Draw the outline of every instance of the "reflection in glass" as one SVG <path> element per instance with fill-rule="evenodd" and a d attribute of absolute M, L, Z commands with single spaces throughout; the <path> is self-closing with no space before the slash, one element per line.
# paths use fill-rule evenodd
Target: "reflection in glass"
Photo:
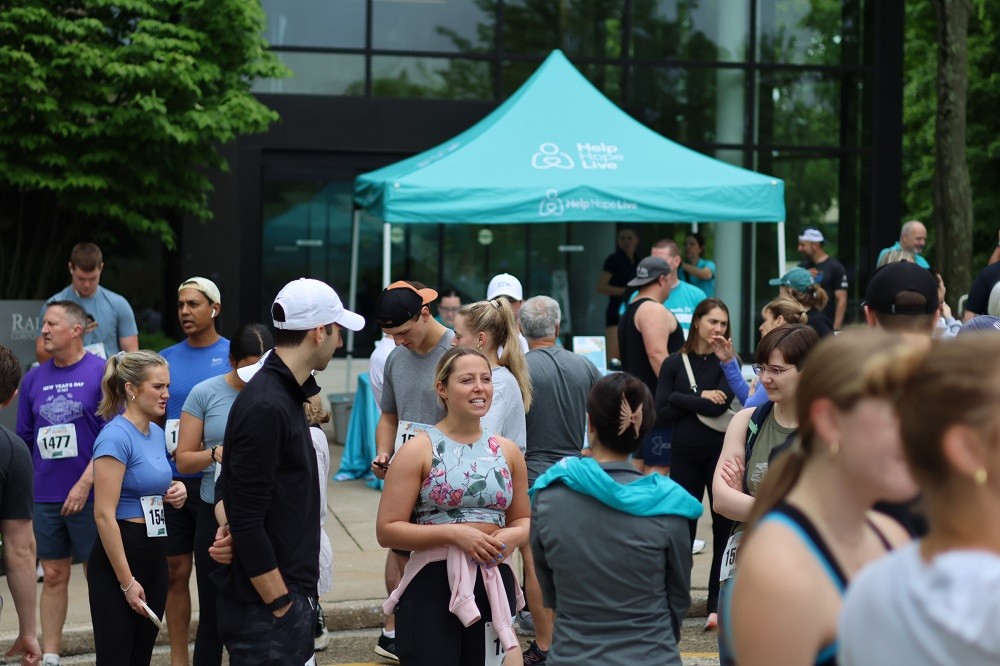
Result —
<path fill-rule="evenodd" d="M 622 66 L 579 63 L 573 63 L 581 73 L 603 94 L 616 103 L 621 104 L 622 96 Z M 511 96 L 538 68 L 541 62 L 504 62 L 503 67 L 503 91 L 504 97 Z"/>
<path fill-rule="evenodd" d="M 758 4 L 758 58 L 763 61 L 776 63 L 825 65 L 858 64 L 860 55 L 861 31 L 864 4 L 862 0 L 831 1 L 801 0 L 775 0 Z"/>
<path fill-rule="evenodd" d="M 840 75 L 829 75 L 818 72 L 784 71 L 768 71 L 760 73 L 758 142 L 765 145 L 785 145 L 796 146 L 819 145 L 836 145 L 840 143 L 840 124 L 841 82 Z"/>
<path fill-rule="evenodd" d="M 411 0 L 373 0 L 372 36 L 374 49 L 450 52 L 483 52 L 494 48 L 496 0 L 435 0 L 431 2 L 415 2 Z"/>
<path fill-rule="evenodd" d="M 456 59 L 391 56 L 374 56 L 372 60 L 372 95 L 382 97 L 432 98 L 447 99 L 493 99 L 493 82 L 491 63 Z M 363 94 L 363 87 L 359 85 L 350 89 L 349 94 Z"/>
<path fill-rule="evenodd" d="M 292 77 L 281 79 L 261 79 L 253 82 L 252 91 L 256 93 L 269 94 L 316 94 L 329 95 L 362 94 L 365 74 L 364 67 L 364 56 L 300 52 L 287 52 L 277 51 L 276 55 L 292 72 Z"/>
<path fill-rule="evenodd" d="M 717 138 L 718 96 L 723 92 L 730 94 L 735 88 L 736 92 L 734 104 L 742 103 L 744 72 L 737 69 L 725 70 L 726 76 L 721 79 L 727 87 L 724 91 L 719 92 L 720 70 L 714 68 L 637 66 L 632 69 L 630 111 L 641 122 L 674 141 L 688 145 L 698 145 L 715 142 Z"/>
<path fill-rule="evenodd" d="M 744 0 L 645 0 L 632 0 L 632 55 L 639 58 L 660 58 L 702 61 L 739 61 L 744 59 L 749 37 L 749 3 Z"/>
<path fill-rule="evenodd" d="M 562 49 L 568 57 L 601 57 L 618 58 L 624 56 L 623 41 L 623 9 L 625 4 L 619 0 L 506 0 L 504 10 L 504 47 L 507 52 L 518 54 L 547 54 L 556 47 Z"/>
<path fill-rule="evenodd" d="M 361 48 L 365 46 L 365 27 L 366 15 L 365 0 L 261 0 L 267 19 L 264 34 L 265 39 L 273 46 L 299 46 Z"/>

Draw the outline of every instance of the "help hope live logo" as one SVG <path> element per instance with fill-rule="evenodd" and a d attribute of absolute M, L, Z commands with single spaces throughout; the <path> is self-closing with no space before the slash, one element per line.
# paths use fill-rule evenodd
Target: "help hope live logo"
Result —
<path fill-rule="evenodd" d="M 624 161 L 624 156 L 620 153 L 617 145 L 602 142 L 598 143 L 579 142 L 576 144 L 577 156 L 576 160 L 569 154 L 561 150 L 557 144 L 550 142 L 539 144 L 538 151 L 533 155 L 531 161 L 532 167 L 538 170 L 553 169 L 575 169 L 578 163 L 580 168 L 591 170 L 616 170 Z"/>

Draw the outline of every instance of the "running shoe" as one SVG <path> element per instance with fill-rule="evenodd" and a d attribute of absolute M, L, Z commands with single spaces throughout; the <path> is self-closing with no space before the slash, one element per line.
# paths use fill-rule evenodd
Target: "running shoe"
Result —
<path fill-rule="evenodd" d="M 374 649 L 374 652 L 378 655 L 382 657 L 393 661 L 398 662 L 399 660 L 395 653 L 395 640 L 384 635 L 385 634 L 380 634 L 377 644 Z"/>
<path fill-rule="evenodd" d="M 328 648 L 330 641 L 330 636 L 325 624 L 325 618 L 323 610 L 321 606 L 317 605 L 317 616 L 314 637 L 314 651 L 323 651 Z"/>
<path fill-rule="evenodd" d="M 547 658 L 547 651 L 539 648 L 533 640 L 526 651 L 523 652 L 523 666 L 529 666 L 545 663 Z"/>
<path fill-rule="evenodd" d="M 707 543 L 703 540 L 695 539 L 693 542 L 692 550 L 692 554 L 698 554 L 704 551 Z"/>

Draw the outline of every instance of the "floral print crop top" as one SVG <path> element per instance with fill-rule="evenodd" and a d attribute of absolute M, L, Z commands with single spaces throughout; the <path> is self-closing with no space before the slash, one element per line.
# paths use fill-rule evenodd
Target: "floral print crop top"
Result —
<path fill-rule="evenodd" d="M 500 444 L 495 435 L 484 427 L 481 438 L 470 445 L 457 442 L 447 437 L 434 426 L 425 431 L 431 440 L 432 454 L 431 469 L 421 486 L 417 503 L 413 513 L 413 520 L 418 524 L 487 523 L 505 527 L 506 511 L 512 499 L 512 482 L 510 470 Z"/>

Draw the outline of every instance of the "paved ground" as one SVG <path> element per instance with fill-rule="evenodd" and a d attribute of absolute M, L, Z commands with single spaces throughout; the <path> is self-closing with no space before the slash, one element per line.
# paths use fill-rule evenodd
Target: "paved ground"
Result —
<path fill-rule="evenodd" d="M 367 487 L 363 480 L 329 483 L 328 516 L 326 527 L 334 549 L 334 589 L 320 600 L 326 611 L 328 627 L 336 633 L 333 650 L 320 654 L 319 663 L 342 663 L 369 662 L 374 656 L 371 649 L 382 621 L 379 607 L 385 596 L 383 576 L 384 552 L 375 539 L 374 524 L 380 493 Z M 706 551 L 694 557 L 691 618 L 685 624 L 683 651 L 687 654 L 685 664 L 717 664 L 714 634 L 705 635 L 701 632 L 711 550 L 711 533 L 709 519 L 703 517 L 699 525 L 698 537 L 708 541 Z M 63 655 L 81 655 L 80 661 L 64 659 L 64 663 L 94 663 L 89 654 L 93 652 L 90 613 L 85 580 L 81 565 L 74 565 L 70 584 L 70 602 L 64 639 Z M 0 616 L 0 655 L 16 636 L 17 620 L 8 592 L 0 586 L 6 599 L 4 610 Z M 343 447 L 331 445 L 332 473 L 336 472 Z M 193 578 L 191 584 L 195 621 L 197 617 L 197 594 Z M 170 663 L 165 656 L 157 655 L 153 664 Z M 162 632 L 159 640 L 165 643 L 166 637 Z M 189 635 L 193 639 L 195 626 Z"/>

